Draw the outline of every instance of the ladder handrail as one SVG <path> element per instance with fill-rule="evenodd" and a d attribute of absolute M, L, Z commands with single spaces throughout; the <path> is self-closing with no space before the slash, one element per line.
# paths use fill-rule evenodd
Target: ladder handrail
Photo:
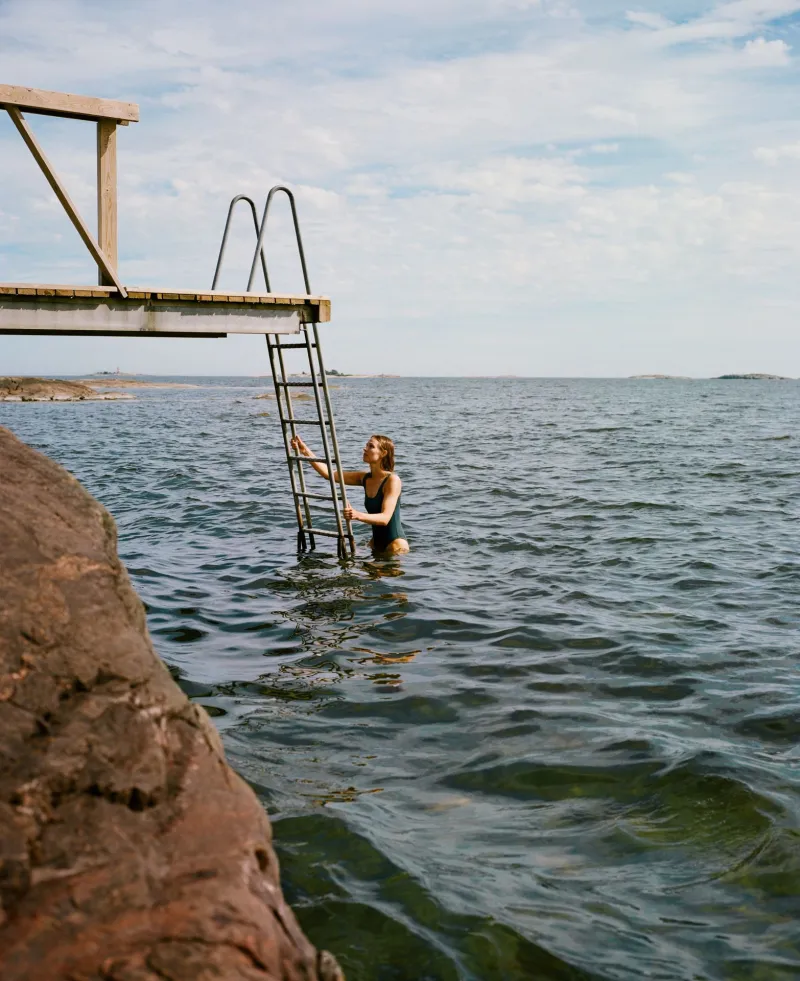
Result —
<path fill-rule="evenodd" d="M 341 460 L 332 407 L 327 381 L 317 323 L 312 323 L 315 346 L 322 385 L 322 389 L 327 411 L 330 431 L 330 436 L 335 458 L 339 466 L 339 476 L 341 483 L 341 494 L 344 507 L 349 507 L 345 486 L 344 471 L 341 465 Z M 344 519 L 352 554 L 355 554 L 355 543 L 350 520 Z M 323 426 L 322 430 L 323 442 L 327 434 Z M 311 356 L 311 346 L 309 342 L 309 357 Z M 318 394 L 315 387 L 315 394 L 319 403 Z M 335 500 L 337 495 L 334 488 L 333 494 Z M 337 521 L 339 520 L 338 507 L 337 508 Z M 306 327 L 306 336 L 309 341 L 307 331 Z M 322 418 L 322 411 L 318 413 Z"/>
<path fill-rule="evenodd" d="M 236 204 L 241 201 L 245 201 L 250 205 L 257 240 L 258 242 L 260 230 L 255 203 L 249 196 L 241 194 L 234 197 L 230 203 L 217 262 L 213 278 L 211 289 L 215 290 L 220 276 L 223 259 L 229 234 L 232 217 Z M 261 261 L 265 281 L 266 291 L 271 292 L 265 256 L 262 247 L 261 254 Z M 247 290 L 250 291 L 250 283 Z M 254 257 L 254 265 L 256 260 Z"/>
<path fill-rule="evenodd" d="M 343 544 L 345 533 L 343 522 L 343 516 L 339 509 L 337 491 L 337 482 L 341 481 L 342 502 L 344 507 L 349 507 L 345 489 L 343 471 L 337 447 L 334 442 L 334 453 L 330 453 L 332 448 L 329 444 L 328 433 L 323 425 L 320 431 L 331 493 L 338 532 Z M 320 387 L 322 389 L 328 412 L 328 419 L 331 423 L 330 434 L 335 441 L 335 429 L 332 423 L 332 415 L 323 366 L 321 360 L 321 351 L 319 347 L 319 340 L 315 336 L 317 358 L 320 366 L 321 386 L 317 379 L 316 370 L 313 361 L 311 342 L 308 331 L 308 325 L 304 325 L 303 331 L 306 341 L 315 401 L 319 418 L 324 419 Z M 353 537 L 349 523 L 345 521 L 348 537 Z"/>
<path fill-rule="evenodd" d="M 271 202 L 275 194 L 283 191 L 288 197 L 291 209 L 298 251 L 302 269 L 306 295 L 311 295 L 310 285 L 294 195 L 288 187 L 281 185 L 276 185 L 269 190 L 258 235 L 258 240 L 253 258 L 247 286 L 247 292 L 251 291 L 254 282 L 259 253 L 263 256 L 263 245 L 267 227 L 267 220 Z"/>

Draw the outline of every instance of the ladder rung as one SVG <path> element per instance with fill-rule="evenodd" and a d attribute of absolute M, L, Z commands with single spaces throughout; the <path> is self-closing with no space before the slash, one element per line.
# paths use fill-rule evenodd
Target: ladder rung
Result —
<path fill-rule="evenodd" d="M 308 382 L 283 382 L 277 381 L 275 384 L 282 387 L 312 387 L 320 383 Z"/>
<path fill-rule="evenodd" d="M 284 344 L 278 343 L 271 346 L 276 349 L 307 349 L 307 345 L 304 343 L 292 343 Z M 311 348 L 316 350 L 316 344 L 311 343 Z"/>
<path fill-rule="evenodd" d="M 295 496 L 305 498 L 325 501 L 330 503 L 334 500 L 330 495 L 318 494 L 307 492 L 294 491 Z M 341 502 L 341 498 L 336 497 L 338 501 Z"/>
<path fill-rule="evenodd" d="M 346 539 L 349 537 L 345 530 L 341 536 L 338 532 L 304 526 L 303 530 L 306 534 L 313 535 L 320 535 L 329 537 Z"/>
<path fill-rule="evenodd" d="M 330 425 L 330 421 L 326 420 L 314 420 L 291 418 L 286 418 L 286 417 L 281 420 L 284 425 L 296 424 L 299 425 L 318 425 L 322 426 L 326 425 Z"/>
<path fill-rule="evenodd" d="M 325 464 L 327 467 L 327 461 L 323 458 L 312 457 L 308 457 L 303 455 L 293 454 L 288 454 L 288 458 L 294 460 L 305 461 L 311 463 L 315 462 Z"/>

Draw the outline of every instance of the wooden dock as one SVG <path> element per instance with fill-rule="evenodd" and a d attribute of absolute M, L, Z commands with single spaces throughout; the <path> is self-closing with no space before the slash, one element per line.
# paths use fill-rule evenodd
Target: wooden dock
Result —
<path fill-rule="evenodd" d="M 230 203 L 210 290 L 170 290 L 125 285 L 119 275 L 117 240 L 117 128 L 139 121 L 137 104 L 0 84 L 0 110 L 5 110 L 97 266 L 99 286 L 0 283 L 0 334 L 171 337 L 225 337 L 230 334 L 265 334 L 298 527 L 298 551 L 316 548 L 316 540 L 336 539 L 339 560 L 356 554 L 345 488 L 335 480 L 342 467 L 318 326 L 331 320 L 331 303 L 327 297 L 312 295 L 294 194 L 289 187 L 278 183 L 269 190 L 260 221 L 253 198 L 238 193 Z M 46 155 L 23 112 L 93 121 L 97 131 L 97 237 L 93 235 Z M 277 193 L 287 196 L 305 291 L 299 294 L 274 293 L 264 249 L 270 206 Z M 234 211 L 238 204 L 249 206 L 256 241 L 245 291 L 233 293 L 217 289 Z M 308 493 L 303 467 L 313 460 L 293 451 L 298 426 L 313 427 L 320 439 L 328 475 L 329 494 Z M 309 369 L 300 381 L 287 371 L 287 360 L 298 351 L 304 352 Z M 313 509 L 321 505 L 335 521 L 335 528 L 319 526 Z M 296 416 L 292 395 L 299 388 L 295 398 L 312 396 L 310 403 Z M 253 290 L 260 267 L 265 292 Z M 280 335 L 300 335 L 296 341 L 282 342 Z"/>
<path fill-rule="evenodd" d="M 116 128 L 139 121 L 137 104 L 0 84 L 0 108 L 5 109 L 98 267 L 99 286 L 32 284 L 0 284 L 0 334 L 42 334 L 126 336 L 223 337 L 233 333 L 283 334 L 299 332 L 304 324 L 330 321 L 330 302 L 326 297 L 252 292 L 232 293 L 216 290 L 194 291 L 128 287 L 121 282 L 117 266 L 117 169 Z M 98 230 L 96 238 L 79 213 L 22 112 L 94 121 L 97 125 L 97 184 Z"/>
<path fill-rule="evenodd" d="M 231 293 L 219 291 L 169 291 L 127 286 L 124 298 L 116 287 L 25 284 L 0 284 L 0 334 L 40 334 L 120 336 L 223 337 L 233 333 L 274 334 L 298 333 L 304 323 L 329 322 L 331 301 L 326 297 L 266 293 Z"/>

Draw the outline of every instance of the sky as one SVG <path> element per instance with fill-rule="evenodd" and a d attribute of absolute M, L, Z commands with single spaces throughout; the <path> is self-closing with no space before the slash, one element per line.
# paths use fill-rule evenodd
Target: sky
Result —
<path fill-rule="evenodd" d="M 262 203 L 270 186 L 284 182 L 296 191 L 313 291 L 332 298 L 333 320 L 323 328 L 327 365 L 341 371 L 411 375 L 625 376 L 644 372 L 700 376 L 749 371 L 800 375 L 800 0 L 740 0 L 631 3 L 600 0 L 230 0 L 0 0 L 0 82 L 138 102 L 142 121 L 118 130 L 121 279 L 128 285 L 209 289 L 229 199 L 244 192 Z M 265 374 L 269 369 L 262 338 L 238 336 L 223 340 L 0 337 L 0 374 L 77 374 L 105 370 L 168 374 Z M 0 282 L 93 283 L 97 271 L 6 114 L 0 112 Z M 94 124 L 32 116 L 28 119 L 86 219 L 95 225 Z M 274 290 L 297 290 L 301 284 L 282 201 L 268 243 Z M 220 287 L 243 290 L 255 242 L 241 211 Z"/>

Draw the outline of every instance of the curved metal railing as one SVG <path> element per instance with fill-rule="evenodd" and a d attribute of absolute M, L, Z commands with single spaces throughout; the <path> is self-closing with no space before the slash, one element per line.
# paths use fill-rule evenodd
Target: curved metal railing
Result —
<path fill-rule="evenodd" d="M 307 295 L 311 294 L 310 286 L 299 223 L 294 195 L 290 189 L 282 185 L 275 185 L 268 193 L 259 231 L 258 238 L 249 276 L 247 290 L 251 291 L 255 278 L 259 253 L 264 261 L 263 252 L 263 245 L 267 227 L 267 223 L 271 202 L 276 193 L 282 192 L 286 194 L 289 200 L 292 216 L 297 246 L 303 274 L 304 283 Z"/>
<path fill-rule="evenodd" d="M 231 222 L 236 205 L 241 201 L 247 202 L 251 210 L 257 241 L 259 237 L 260 230 L 255 203 L 248 195 L 237 195 L 231 200 L 226 220 L 220 249 L 212 283 L 212 290 L 216 289 L 219 279 L 230 230 Z M 261 259 L 267 293 L 271 291 L 266 261 L 262 247 Z"/>
<path fill-rule="evenodd" d="M 229 236 L 231 223 L 236 206 L 241 200 L 250 206 L 257 242 L 250 270 L 247 286 L 247 293 L 252 291 L 260 258 L 267 293 L 271 291 L 268 269 L 264 249 L 264 244 L 270 207 L 274 196 L 281 191 L 288 197 L 291 210 L 296 242 L 301 266 L 306 294 L 311 295 L 309 278 L 294 194 L 289 188 L 283 185 L 277 185 L 269 190 L 261 222 L 259 222 L 254 201 L 248 195 L 238 195 L 233 198 L 229 206 L 219 253 L 212 282 L 212 290 L 216 289 L 219 279 Z"/>

